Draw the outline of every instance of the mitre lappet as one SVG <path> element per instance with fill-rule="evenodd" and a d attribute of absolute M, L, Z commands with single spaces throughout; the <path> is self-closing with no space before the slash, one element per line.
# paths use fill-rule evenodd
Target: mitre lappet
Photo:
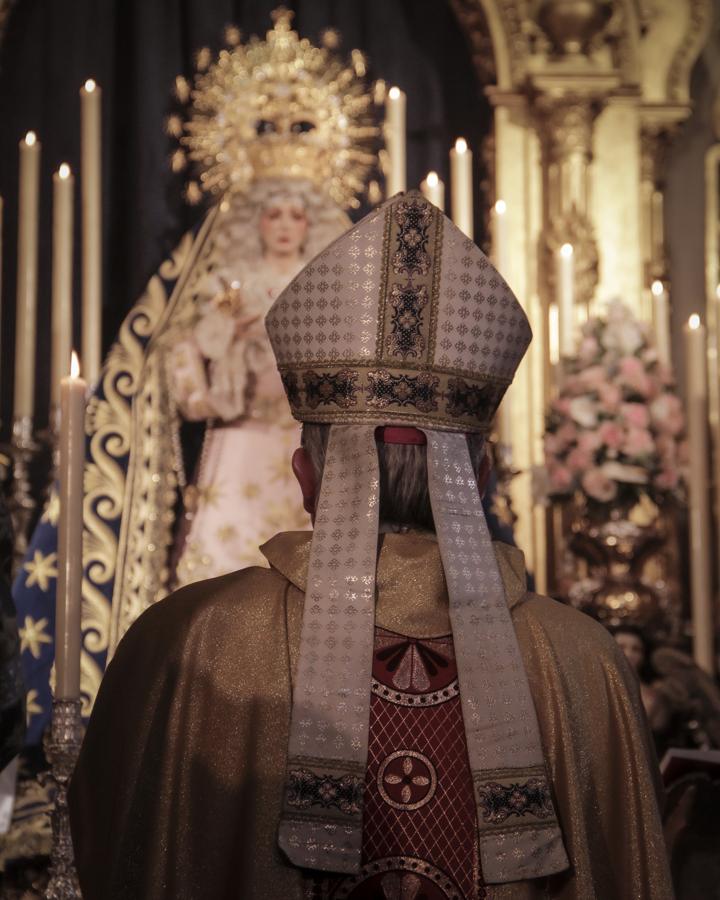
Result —
<path fill-rule="evenodd" d="M 473 779 L 483 877 L 488 884 L 539 878 L 569 867 L 552 799 L 535 710 L 480 497 L 465 434 L 487 433 L 494 413 L 532 338 L 527 318 L 512 291 L 481 250 L 419 192 L 408 192 L 389 199 L 309 263 L 277 299 L 265 321 L 292 412 L 299 421 L 331 424 L 312 542 L 293 702 L 279 844 L 292 863 L 303 868 L 350 874 L 360 870 L 364 792 L 368 747 L 378 534 L 379 472 L 375 433 L 378 426 L 414 426 L 426 434 L 430 499 L 447 587 L 469 761 Z"/>

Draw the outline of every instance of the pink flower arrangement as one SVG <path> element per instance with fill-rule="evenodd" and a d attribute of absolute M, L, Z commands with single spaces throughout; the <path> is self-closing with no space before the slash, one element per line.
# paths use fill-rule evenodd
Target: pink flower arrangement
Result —
<path fill-rule="evenodd" d="M 544 444 L 549 496 L 558 499 L 579 493 L 596 505 L 634 503 L 645 493 L 658 503 L 682 493 L 685 453 L 683 411 L 668 367 L 659 361 L 648 326 L 636 320 L 628 308 L 616 300 L 610 305 L 606 318 L 592 318 L 585 324 L 576 357 L 565 360 L 558 396 L 550 403 Z"/>

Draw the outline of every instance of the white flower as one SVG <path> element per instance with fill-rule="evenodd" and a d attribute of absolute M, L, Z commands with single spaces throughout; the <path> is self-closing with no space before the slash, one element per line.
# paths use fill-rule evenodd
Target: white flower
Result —
<path fill-rule="evenodd" d="M 596 403 L 592 398 L 585 396 L 572 399 L 570 403 L 570 414 L 573 420 L 582 427 L 587 428 L 594 428 L 597 424 L 598 419 Z"/>
<path fill-rule="evenodd" d="M 608 478 L 618 482 L 637 484 L 646 484 L 648 480 L 647 472 L 644 468 L 615 462 L 605 462 L 601 467 L 602 471 Z"/>

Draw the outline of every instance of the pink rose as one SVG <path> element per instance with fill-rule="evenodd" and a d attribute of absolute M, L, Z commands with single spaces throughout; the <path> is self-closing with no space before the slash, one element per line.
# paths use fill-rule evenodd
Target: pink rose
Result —
<path fill-rule="evenodd" d="M 593 462 L 593 457 L 591 453 L 582 449 L 578 446 L 569 453 L 566 460 L 567 466 L 576 473 L 583 472 L 591 466 Z"/>
<path fill-rule="evenodd" d="M 607 421 L 602 423 L 598 431 L 599 436 L 602 441 L 608 448 L 617 450 L 621 446 L 623 435 L 622 429 L 613 422 Z"/>
<path fill-rule="evenodd" d="M 650 425 L 650 414 L 647 406 L 639 403 L 624 403 L 621 407 L 621 413 L 627 424 L 633 427 L 645 429 Z"/>
<path fill-rule="evenodd" d="M 641 361 L 635 357 L 623 357 L 619 363 L 619 370 L 620 380 L 635 392 L 639 394 L 643 397 L 648 397 L 652 395 L 653 391 L 653 385 L 645 370 Z"/>
<path fill-rule="evenodd" d="M 552 466 L 549 471 L 549 480 L 552 493 L 568 493 L 573 483 L 573 477 L 569 470 L 563 466 Z"/>
<path fill-rule="evenodd" d="M 610 383 L 606 383 L 599 388 L 599 394 L 601 409 L 606 413 L 612 415 L 618 411 L 622 397 L 622 391 L 614 384 Z"/>
<path fill-rule="evenodd" d="M 607 383 L 607 372 L 604 366 L 600 365 L 596 365 L 587 368 L 579 374 L 579 379 L 581 383 L 586 390 L 598 390 Z"/>
<path fill-rule="evenodd" d="M 584 491 L 592 498 L 602 502 L 608 502 L 616 496 L 617 492 L 617 484 L 611 480 L 598 467 L 593 467 L 584 474 L 581 481 Z"/>
<path fill-rule="evenodd" d="M 681 433 L 684 427 L 684 418 L 681 400 L 675 395 L 666 392 L 654 399 L 650 405 L 650 417 L 659 430 L 666 432 L 672 435 L 677 435 Z"/>
<path fill-rule="evenodd" d="M 544 450 L 546 456 L 555 456 L 559 451 L 559 443 L 553 433 L 546 433 L 543 438 Z"/>
<path fill-rule="evenodd" d="M 677 470 L 673 469 L 664 469 L 656 476 L 655 481 L 656 487 L 661 490 L 672 490 L 677 487 L 679 480 L 679 476 Z"/>
<path fill-rule="evenodd" d="M 599 432 L 589 430 L 581 433 L 578 439 L 578 448 L 588 453 L 593 454 L 600 448 L 603 442 Z"/>
<path fill-rule="evenodd" d="M 569 397 L 558 397 L 552 401 L 551 406 L 552 409 L 562 415 L 569 416 L 571 400 Z"/>
<path fill-rule="evenodd" d="M 597 340 L 594 336 L 590 335 L 583 338 L 580 344 L 579 351 L 579 356 L 582 361 L 588 361 L 596 357 L 600 351 L 600 346 Z"/>
<path fill-rule="evenodd" d="M 647 456 L 653 453 L 655 449 L 655 445 L 651 433 L 646 429 L 633 427 L 629 429 L 622 447 L 623 452 L 631 457 L 640 457 Z"/>
<path fill-rule="evenodd" d="M 556 436 L 561 446 L 566 447 L 576 441 L 578 432 L 575 425 L 569 422 L 567 422 L 560 427 L 556 433 Z"/>

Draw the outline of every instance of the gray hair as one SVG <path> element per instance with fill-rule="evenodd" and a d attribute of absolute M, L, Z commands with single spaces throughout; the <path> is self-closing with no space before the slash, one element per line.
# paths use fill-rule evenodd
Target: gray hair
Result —
<path fill-rule="evenodd" d="M 387 524 L 435 531 L 428 486 L 426 445 L 390 444 L 377 441 L 380 479 L 380 521 Z M 318 493 L 322 478 L 329 435 L 330 424 L 303 423 L 302 444 L 312 463 L 315 472 Z M 471 462 L 477 479 L 485 454 L 485 437 L 479 434 L 467 434 Z"/>

